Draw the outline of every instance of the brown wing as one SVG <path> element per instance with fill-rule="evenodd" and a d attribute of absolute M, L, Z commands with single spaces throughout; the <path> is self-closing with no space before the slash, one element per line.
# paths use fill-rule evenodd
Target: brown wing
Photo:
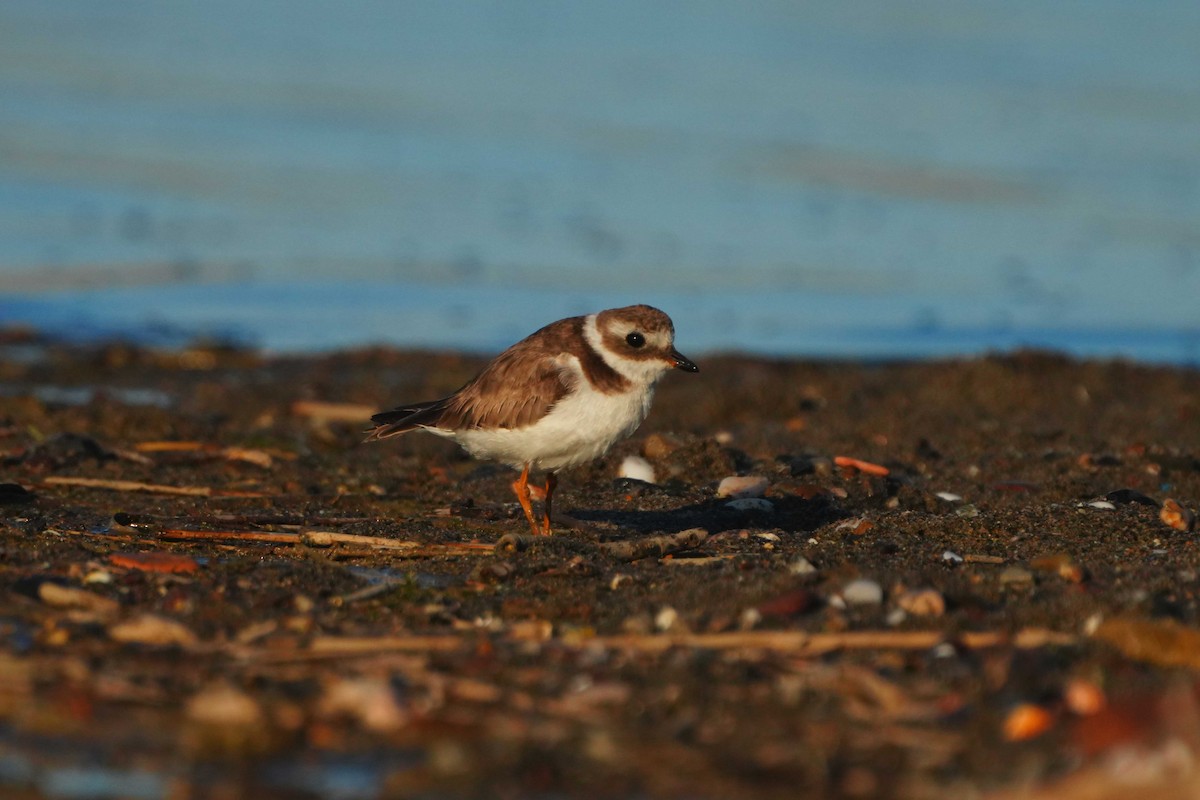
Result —
<path fill-rule="evenodd" d="M 440 427 L 460 429 L 467 428 L 518 428 L 533 424 L 547 413 L 565 395 L 573 388 L 576 378 L 557 361 L 562 350 L 539 347 L 541 346 L 517 346 L 501 354 L 476 378 L 447 400 L 437 423 Z"/>
<path fill-rule="evenodd" d="M 372 416 L 377 427 L 369 432 L 367 440 L 387 438 L 424 426 L 454 429 L 485 428 L 517 428 L 532 424 L 542 417 L 576 384 L 577 376 L 560 364 L 559 357 L 582 338 L 583 317 L 561 320 L 545 327 L 498 356 L 475 378 L 450 397 L 401 407 Z"/>

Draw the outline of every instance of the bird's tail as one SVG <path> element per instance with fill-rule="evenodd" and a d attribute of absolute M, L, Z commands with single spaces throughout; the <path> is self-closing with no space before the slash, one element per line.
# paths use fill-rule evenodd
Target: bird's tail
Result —
<path fill-rule="evenodd" d="M 436 426 L 442 414 L 446 409 L 449 397 L 438 400 L 403 406 L 389 411 L 381 412 L 372 416 L 371 421 L 377 426 L 370 430 L 364 441 L 371 441 L 396 436 L 423 426 Z"/>

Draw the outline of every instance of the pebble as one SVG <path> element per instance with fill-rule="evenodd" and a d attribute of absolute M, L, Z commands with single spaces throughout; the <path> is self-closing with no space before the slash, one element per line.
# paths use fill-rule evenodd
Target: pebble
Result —
<path fill-rule="evenodd" d="M 944 491 L 942 492 L 937 492 L 936 496 L 941 499 L 948 502 L 958 502 L 962 500 L 962 496 L 951 492 Z"/>
<path fill-rule="evenodd" d="M 1009 566 L 1000 573 L 998 580 L 1002 586 L 1030 586 L 1033 582 L 1033 574 L 1029 570 L 1022 567 L 1014 566 Z"/>
<path fill-rule="evenodd" d="M 647 459 L 632 455 L 626 457 L 621 463 L 618 470 L 618 477 L 636 480 L 651 484 L 656 483 L 656 476 L 654 468 Z"/>
<path fill-rule="evenodd" d="M 744 497 L 727 502 L 725 506 L 733 510 L 747 512 L 761 512 L 768 513 L 774 511 L 774 505 L 769 501 L 762 498 Z"/>
<path fill-rule="evenodd" d="M 114 599 L 85 590 L 58 584 L 51 581 L 44 581 L 38 587 L 38 598 L 46 605 L 58 608 L 68 608 L 83 609 L 104 617 L 111 617 L 119 611 L 119 603 Z"/>
<path fill-rule="evenodd" d="M 943 561 L 952 564 L 960 564 L 964 562 L 964 558 L 960 555 L 950 550 L 945 550 L 941 557 Z"/>
<path fill-rule="evenodd" d="M 163 617 L 147 613 L 108 627 L 108 636 L 115 641 L 153 646 L 176 646 L 187 647 L 197 643 L 197 637 L 191 630 L 179 622 Z"/>
<path fill-rule="evenodd" d="M 859 605 L 878 604 L 883 601 L 883 589 L 877 582 L 867 579 L 856 579 L 847 584 L 842 591 L 842 598 L 849 605 Z"/>
<path fill-rule="evenodd" d="M 659 611 L 654 620 L 655 628 L 660 631 L 668 631 L 674 628 L 678 622 L 678 612 L 672 607 L 666 606 Z"/>
<path fill-rule="evenodd" d="M 642 447 L 642 454 L 649 459 L 660 459 L 664 458 L 680 448 L 682 444 L 679 440 L 672 436 L 661 434 L 650 434 L 644 441 Z"/>
<path fill-rule="evenodd" d="M 1065 686 L 1063 692 L 1063 699 L 1066 706 L 1072 713 L 1081 716 L 1091 716 L 1100 712 L 1106 707 L 1107 701 L 1104 691 L 1094 682 L 1081 678 L 1072 678 Z"/>
<path fill-rule="evenodd" d="M 943 595 L 934 588 L 907 591 L 897 598 L 897 605 L 904 611 L 915 616 L 930 617 L 939 617 L 945 614 L 946 604 Z"/>
<path fill-rule="evenodd" d="M 796 589 L 775 597 L 757 606 L 758 613 L 763 617 L 791 617 L 805 612 L 815 607 L 819 601 L 812 593 L 804 589 Z"/>
<path fill-rule="evenodd" d="M 762 540 L 770 542 L 776 542 L 780 541 L 779 535 L 772 532 L 761 532 L 755 534 L 755 537 Z"/>
<path fill-rule="evenodd" d="M 251 726 L 261 723 L 264 715 L 261 707 L 250 695 L 221 681 L 205 687 L 188 701 L 185 708 L 185 714 L 190 721 L 208 725 L 224 726 Z"/>
<path fill-rule="evenodd" d="M 978 508 L 973 504 L 966 504 L 955 510 L 956 516 L 963 518 L 974 518 L 980 515 Z"/>
<path fill-rule="evenodd" d="M 806 557 L 799 557 L 788 566 L 789 572 L 794 575 L 807 575 L 816 573 L 817 569 Z"/>
<path fill-rule="evenodd" d="M 1085 577 L 1085 571 L 1068 554 L 1054 554 L 1035 558 L 1030 563 L 1030 567 L 1035 570 L 1056 573 L 1063 579 L 1072 583 L 1081 583 Z"/>
<path fill-rule="evenodd" d="M 328 684 L 317 703 L 316 714 L 323 718 L 349 717 L 358 721 L 366 730 L 378 733 L 387 733 L 403 727 L 408 722 L 408 714 L 398 700 L 391 681 L 382 677 L 336 677 Z"/>
<path fill-rule="evenodd" d="M 1160 513 L 1160 519 L 1173 529 L 1186 532 L 1194 530 L 1195 524 L 1195 514 L 1190 510 L 1171 498 L 1167 498 L 1163 503 Z"/>
<path fill-rule="evenodd" d="M 1040 706 L 1029 703 L 1024 703 L 1013 708 L 1003 723 L 1003 737 L 1009 741 L 1022 741 L 1038 737 L 1048 731 L 1053 725 L 1054 719 L 1050 712 Z"/>
<path fill-rule="evenodd" d="M 765 492 L 769 484 L 768 480 L 761 476 L 730 476 L 721 480 L 717 490 L 717 497 L 748 498 L 761 497 Z"/>

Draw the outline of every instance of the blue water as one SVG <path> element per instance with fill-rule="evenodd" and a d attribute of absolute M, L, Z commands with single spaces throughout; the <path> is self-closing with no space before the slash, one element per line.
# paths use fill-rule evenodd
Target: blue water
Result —
<path fill-rule="evenodd" d="M 27 321 L 60 333 L 154 337 L 225 333 L 274 350 L 328 349 L 377 342 L 491 351 L 562 315 L 632 301 L 655 302 L 675 316 L 682 346 L 791 355 L 938 355 L 1035 344 L 1076 353 L 1195 363 L 1200 325 L 1200 35 L 1200 5 L 1190 0 L 1058 2 L 727 2 L 566 4 L 528 0 L 485 2 L 127 2 L 8 0 L 0 6 L 0 321 Z"/>

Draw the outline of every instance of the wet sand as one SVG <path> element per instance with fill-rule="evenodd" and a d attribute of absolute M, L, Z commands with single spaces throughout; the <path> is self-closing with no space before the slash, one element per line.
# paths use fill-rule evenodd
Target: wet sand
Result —
<path fill-rule="evenodd" d="M 0 360 L 0 591 L 0 788 L 10 797 L 975 797 L 1168 797 L 1196 791 L 1200 704 L 1193 669 L 1200 665 L 1200 558 L 1187 520 L 1200 495 L 1200 374 L 1186 369 L 1075 361 L 1039 352 L 935 363 L 866 364 L 703 357 L 700 375 L 667 375 L 647 424 L 601 462 L 562 475 L 557 536 L 532 541 L 509 488 L 512 472 L 466 459 L 450 444 L 425 435 L 360 445 L 368 412 L 453 391 L 482 364 L 467 356 L 377 350 L 275 360 L 221 347 L 158 352 L 122 345 L 74 349 L 12 334 Z M 745 504 L 717 497 L 718 482 L 731 475 L 763 476 L 766 495 Z M 657 485 L 615 478 L 621 461 L 636 454 L 654 466 Z M 650 555 L 614 545 L 651 541 Z"/>

